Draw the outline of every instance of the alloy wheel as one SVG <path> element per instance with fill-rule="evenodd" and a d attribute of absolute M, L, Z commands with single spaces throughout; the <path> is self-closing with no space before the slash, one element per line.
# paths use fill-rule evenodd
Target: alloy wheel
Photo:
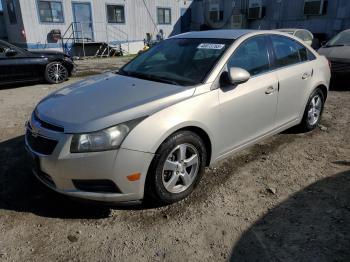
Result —
<path fill-rule="evenodd" d="M 199 170 L 199 154 L 197 149 L 193 145 L 189 144 L 180 144 L 173 149 L 168 156 L 164 164 L 162 175 L 163 184 L 166 190 L 171 193 L 180 193 L 184 191 L 190 187 L 194 182 Z"/>
<path fill-rule="evenodd" d="M 318 122 L 321 114 L 322 108 L 322 98 L 318 95 L 316 95 L 311 99 L 309 108 L 308 113 L 307 122 L 308 120 L 309 125 L 313 126 L 314 125 Z"/>
<path fill-rule="evenodd" d="M 49 66 L 48 71 L 48 77 L 55 83 L 60 83 L 64 81 L 66 79 L 67 75 L 67 71 L 65 67 L 60 63 L 53 63 L 53 64 Z"/>

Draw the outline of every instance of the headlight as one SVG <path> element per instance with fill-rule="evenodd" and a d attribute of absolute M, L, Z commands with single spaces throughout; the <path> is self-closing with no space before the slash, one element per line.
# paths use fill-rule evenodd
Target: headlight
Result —
<path fill-rule="evenodd" d="M 121 124 L 99 131 L 91 133 L 81 134 L 75 134 L 72 139 L 70 151 L 71 153 L 94 152 L 111 150 L 119 148 L 121 144 L 128 134 L 138 123 L 145 118 L 134 120 Z"/>

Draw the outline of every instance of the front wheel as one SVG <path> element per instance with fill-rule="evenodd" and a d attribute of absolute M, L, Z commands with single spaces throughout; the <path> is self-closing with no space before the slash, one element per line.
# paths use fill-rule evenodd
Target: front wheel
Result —
<path fill-rule="evenodd" d="M 51 62 L 53 63 L 49 63 L 46 67 L 45 74 L 45 79 L 48 83 L 53 84 L 58 84 L 63 82 L 67 80 L 68 78 L 68 71 L 64 65 L 62 63 L 58 62 Z"/>
<path fill-rule="evenodd" d="M 199 182 L 201 177 L 204 172 L 207 154 L 205 146 L 201 138 L 193 132 L 187 131 L 180 131 L 169 137 L 158 149 L 152 162 L 146 183 L 146 196 L 151 198 L 160 204 L 170 204 L 183 199 L 190 195 Z"/>
<path fill-rule="evenodd" d="M 320 122 L 325 100 L 324 95 L 320 88 L 316 88 L 318 89 L 314 90 L 309 99 L 304 113 L 303 119 L 300 125 L 303 131 L 307 131 L 306 132 L 314 130 Z"/>

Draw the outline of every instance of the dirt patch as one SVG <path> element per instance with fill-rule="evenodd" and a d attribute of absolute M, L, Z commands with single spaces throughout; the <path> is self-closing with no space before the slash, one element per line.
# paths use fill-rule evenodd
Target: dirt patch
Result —
<path fill-rule="evenodd" d="M 88 205 L 51 192 L 32 177 L 23 144 L 24 124 L 37 102 L 50 92 L 62 86 L 34 85 L 0 90 L 0 261 L 108 261 L 112 260 L 125 261 L 163 260 L 174 261 L 224 261 L 229 259 L 236 261 L 350 261 L 350 178 L 350 89 L 339 87 L 330 92 L 322 123 L 323 127 L 307 134 L 300 134 L 291 130 L 275 136 L 233 156 L 208 169 L 197 189 L 189 198 L 173 205 L 155 208 L 151 206 L 113 207 Z M 64 85 L 78 80 L 72 79 Z"/>

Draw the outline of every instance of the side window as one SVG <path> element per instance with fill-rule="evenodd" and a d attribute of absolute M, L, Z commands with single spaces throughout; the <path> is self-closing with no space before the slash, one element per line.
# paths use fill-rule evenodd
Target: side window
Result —
<path fill-rule="evenodd" d="M 275 60 L 275 67 L 282 67 L 299 63 L 316 59 L 316 57 L 312 54 L 310 50 L 303 45 L 297 42 L 292 39 L 288 39 L 287 37 L 277 36 L 271 36 L 272 43 L 276 59 Z"/>
<path fill-rule="evenodd" d="M 302 61 L 300 57 L 300 52 L 302 52 L 303 51 L 299 50 L 305 48 L 305 52 L 306 50 L 307 49 L 293 40 L 286 37 L 280 36 L 271 36 L 272 43 L 275 55 L 275 67 L 282 67 L 291 65 L 296 64 Z M 305 55 L 304 53 L 304 57 L 305 59 Z"/>
<path fill-rule="evenodd" d="M 268 71 L 270 68 L 269 63 L 268 50 L 265 36 L 259 36 L 248 40 L 244 42 L 236 49 L 234 53 L 231 57 L 228 62 L 228 67 L 237 67 L 242 68 L 248 71 L 252 76 Z"/>

